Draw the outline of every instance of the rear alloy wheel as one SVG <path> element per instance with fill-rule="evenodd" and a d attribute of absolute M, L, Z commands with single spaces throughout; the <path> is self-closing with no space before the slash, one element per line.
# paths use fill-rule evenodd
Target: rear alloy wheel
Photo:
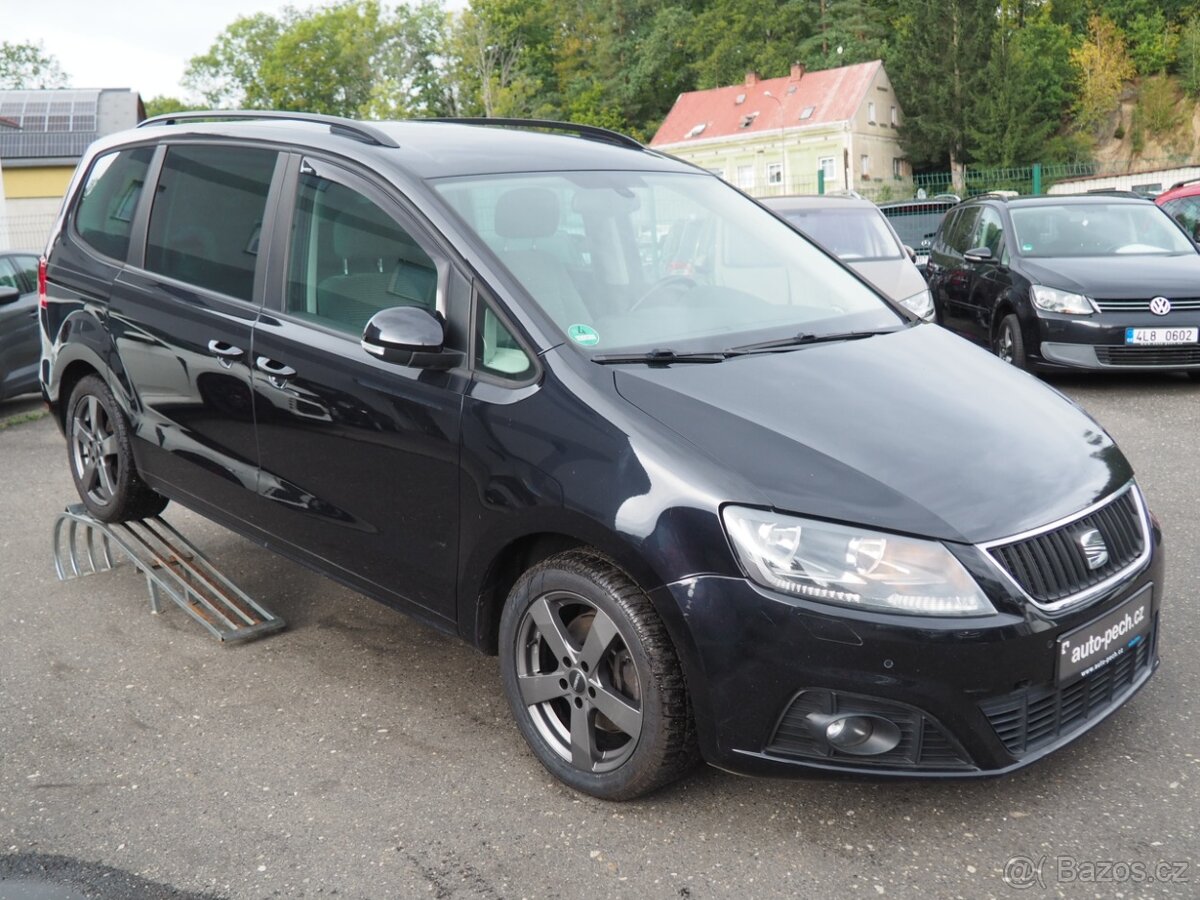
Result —
<path fill-rule="evenodd" d="M 98 376 L 90 375 L 80 380 L 72 393 L 68 406 L 66 429 L 69 459 L 73 478 L 80 497 L 91 514 L 101 521 L 118 522 L 146 518 L 160 513 L 168 501 L 142 482 L 134 467 L 128 425 L 107 385 Z"/>
<path fill-rule="evenodd" d="M 1003 318 L 997 330 L 994 349 L 996 354 L 1000 359 L 1021 369 L 1027 369 L 1027 359 L 1018 317 L 1014 314 L 1009 314 Z"/>
<path fill-rule="evenodd" d="M 577 790 L 608 800 L 630 799 L 655 789 L 681 776 L 696 759 L 694 726 L 680 665 L 662 623 L 643 591 L 611 561 L 581 549 L 552 556 L 525 573 L 511 591 L 500 623 L 501 665 L 504 689 L 521 732 L 540 761 L 555 776 Z"/>

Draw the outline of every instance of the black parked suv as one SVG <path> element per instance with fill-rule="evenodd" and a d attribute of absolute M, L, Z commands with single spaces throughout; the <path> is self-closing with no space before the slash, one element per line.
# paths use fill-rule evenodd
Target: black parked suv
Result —
<path fill-rule="evenodd" d="M 97 143 L 81 161 L 41 271 L 42 389 L 66 437 L 69 465 L 84 504 L 102 521 L 150 515 L 173 499 L 292 559 L 500 656 L 503 687 L 523 737 L 546 768 L 571 786 L 604 798 L 633 798 L 683 773 L 697 756 L 734 771 L 782 774 L 812 768 L 876 774 L 973 776 L 1015 770 L 1076 737 L 1128 699 L 1154 672 L 1162 574 L 1159 531 L 1122 455 L 1098 424 L 1053 391 L 885 299 L 793 228 L 708 173 L 600 129 L 544 123 L 448 122 L 364 123 L 312 116 L 214 113 L 163 118 Z M 981 414 L 980 397 L 1005 398 Z"/>
<path fill-rule="evenodd" d="M 904 245 L 913 248 L 915 255 L 914 262 L 924 275 L 929 259 L 930 249 L 938 228 L 947 212 L 959 202 L 957 195 L 938 195 L 932 198 L 893 201 L 878 203 L 879 208 L 892 224 Z"/>
<path fill-rule="evenodd" d="M 986 195 L 961 204 L 945 218 L 934 242 L 927 274 L 939 323 L 995 351 L 1001 358 L 1022 368 L 1044 371 L 1089 370 L 1181 370 L 1200 378 L 1200 251 L 1172 218 L 1148 200 L 1120 194 L 1014 197 Z"/>

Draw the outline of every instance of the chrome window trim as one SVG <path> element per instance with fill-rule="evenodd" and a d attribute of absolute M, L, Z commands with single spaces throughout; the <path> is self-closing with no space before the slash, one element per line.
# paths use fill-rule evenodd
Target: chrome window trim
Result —
<path fill-rule="evenodd" d="M 1040 527 L 1006 537 L 977 544 L 989 562 L 1016 591 L 1039 610 L 1051 613 L 1061 612 L 1081 606 L 1095 599 L 1146 566 L 1152 552 L 1148 513 L 1142 493 L 1132 479 L 1118 491 L 1078 512 Z M 1143 549 L 1139 556 L 1126 566 L 1102 581 L 1080 592 L 1050 603 L 1044 603 L 1032 597 L 990 552 L 993 548 L 1013 544 L 1054 531 L 1081 519 L 1115 502 L 1126 492 L 1132 492 L 1143 541 Z"/>

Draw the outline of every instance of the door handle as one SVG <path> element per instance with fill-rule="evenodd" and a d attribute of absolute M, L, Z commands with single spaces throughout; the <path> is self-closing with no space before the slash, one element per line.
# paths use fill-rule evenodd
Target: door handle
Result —
<path fill-rule="evenodd" d="M 244 351 L 239 347 L 233 345 L 221 340 L 213 339 L 208 342 L 207 347 L 210 353 L 217 357 L 219 364 L 226 368 L 231 367 L 233 361 L 244 355 Z"/>
<path fill-rule="evenodd" d="M 278 388 L 283 388 L 288 380 L 297 374 L 294 368 L 264 356 L 257 356 L 255 363 L 257 368 L 266 374 L 271 384 Z"/>

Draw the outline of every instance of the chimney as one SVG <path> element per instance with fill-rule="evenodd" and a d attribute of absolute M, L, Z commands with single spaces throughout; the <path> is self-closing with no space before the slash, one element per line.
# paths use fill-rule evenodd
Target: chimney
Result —
<path fill-rule="evenodd" d="M 752 71 L 747 71 L 745 79 L 745 86 L 750 87 L 755 86 L 758 81 L 758 76 L 756 72 Z"/>
<path fill-rule="evenodd" d="M 795 63 L 791 67 L 791 71 L 789 79 L 789 82 L 798 82 L 802 77 L 805 71 L 805 67 L 803 64 Z"/>

